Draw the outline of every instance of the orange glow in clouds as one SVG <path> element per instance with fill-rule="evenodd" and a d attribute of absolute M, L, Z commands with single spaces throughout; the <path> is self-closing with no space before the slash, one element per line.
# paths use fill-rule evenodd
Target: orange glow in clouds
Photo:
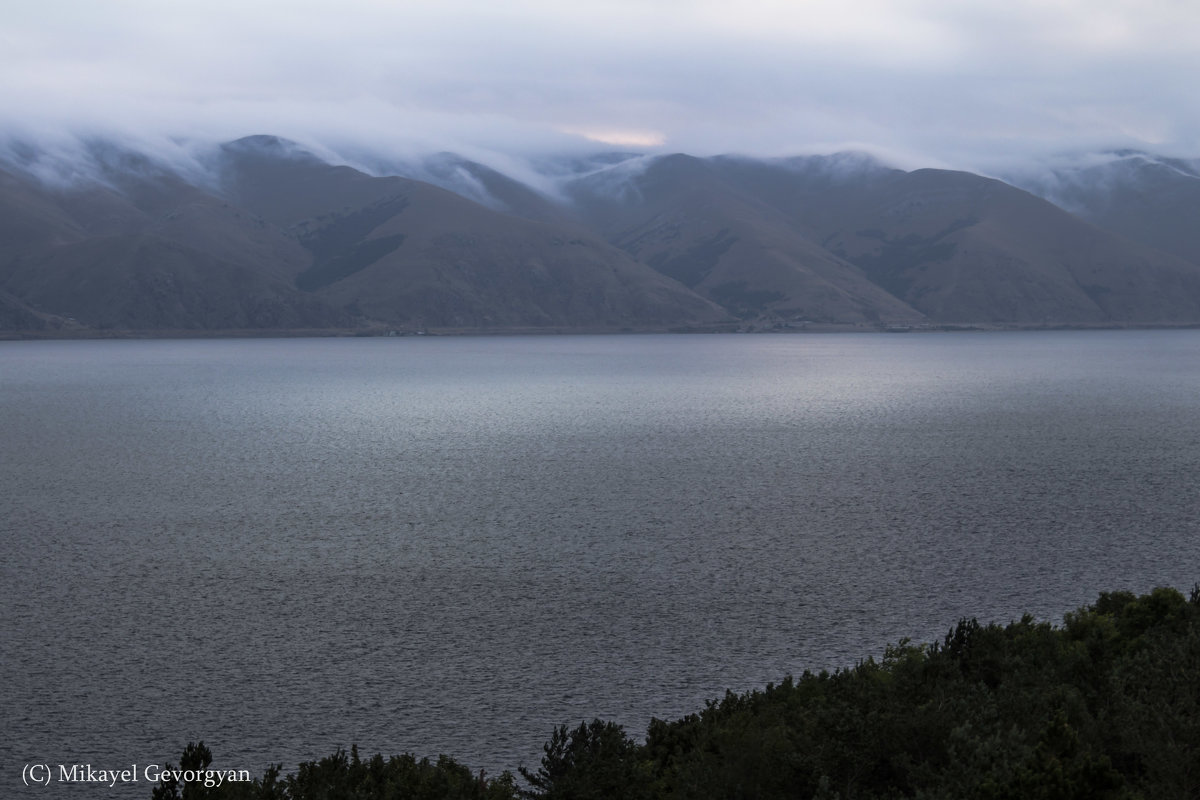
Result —
<path fill-rule="evenodd" d="M 565 133 L 581 136 L 587 140 L 610 145 L 634 147 L 656 147 L 665 143 L 666 139 L 664 134 L 655 131 L 566 127 L 558 129 Z"/>

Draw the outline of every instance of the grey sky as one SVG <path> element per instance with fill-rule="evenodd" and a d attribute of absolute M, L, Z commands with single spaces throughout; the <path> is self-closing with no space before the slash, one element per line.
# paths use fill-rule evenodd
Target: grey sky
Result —
<path fill-rule="evenodd" d="M 193 0 L 5 0 L 0 22 L 0 119 L 21 130 L 76 129 L 207 138 L 272 133 L 337 147 L 355 143 L 400 153 L 472 147 L 511 152 L 619 145 L 696 153 L 736 152 L 773 155 L 864 148 L 900 162 L 983 169 L 1009 161 L 1086 148 L 1135 146 L 1181 156 L 1200 156 L 1200 4 L 1190 0 L 866 0 L 579 2 L 449 0 L 445 2 Z"/>

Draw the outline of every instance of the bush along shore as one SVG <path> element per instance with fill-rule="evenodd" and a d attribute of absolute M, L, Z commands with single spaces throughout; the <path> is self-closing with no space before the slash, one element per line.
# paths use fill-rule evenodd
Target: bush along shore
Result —
<path fill-rule="evenodd" d="M 153 800 L 375 800 L 443 800 L 707 798 L 1055 798 L 1200 798 L 1200 589 L 1186 597 L 1174 588 L 1160 588 L 1140 597 L 1128 592 L 1103 593 L 1095 604 L 1066 615 L 1061 627 L 1026 617 L 1006 625 L 961 620 L 940 643 L 891 645 L 880 662 L 870 658 L 849 669 L 786 678 L 779 684 L 710 702 L 704 710 L 675 721 L 653 720 L 641 742 L 614 723 L 599 720 L 553 731 L 539 768 L 489 778 L 446 756 L 434 761 L 408 755 L 362 759 L 354 749 L 301 765 L 289 775 L 276 766 L 251 781 L 225 781 L 204 744 L 189 744 L 175 770 L 154 789 Z"/>

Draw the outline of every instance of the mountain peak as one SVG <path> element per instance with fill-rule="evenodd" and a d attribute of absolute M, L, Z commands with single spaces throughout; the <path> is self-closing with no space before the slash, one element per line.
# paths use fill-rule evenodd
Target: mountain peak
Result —
<path fill-rule="evenodd" d="M 222 150 L 233 155 L 257 156 L 280 160 L 301 161 L 323 161 L 296 141 L 272 135 L 259 134 L 243 137 L 221 145 Z"/>

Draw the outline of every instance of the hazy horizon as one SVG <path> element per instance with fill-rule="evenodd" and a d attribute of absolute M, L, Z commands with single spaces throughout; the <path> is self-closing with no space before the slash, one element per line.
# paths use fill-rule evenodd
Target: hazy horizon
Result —
<path fill-rule="evenodd" d="M 328 153 L 362 152 L 396 158 L 449 150 L 484 162 L 620 148 L 654 154 L 783 156 L 861 150 L 902 168 L 943 167 L 988 172 L 1063 156 L 1128 147 L 1179 157 L 1200 156 L 1200 102 L 1181 78 L 1200 67 L 1200 8 L 1172 2 L 1038 3 L 861 2 L 852 8 L 824 0 L 796 4 L 754 0 L 732 11 L 714 2 L 609 2 L 570 7 L 528 0 L 498 8 L 475 2 L 393 4 L 360 0 L 342 4 L 117 1 L 100 7 L 75 0 L 51 5 L 17 0 L 0 26 L 0 103 L 6 136 L 48 140 L 97 135 L 166 150 L 179 141 L 214 142 L 255 134 L 276 134 Z"/>

